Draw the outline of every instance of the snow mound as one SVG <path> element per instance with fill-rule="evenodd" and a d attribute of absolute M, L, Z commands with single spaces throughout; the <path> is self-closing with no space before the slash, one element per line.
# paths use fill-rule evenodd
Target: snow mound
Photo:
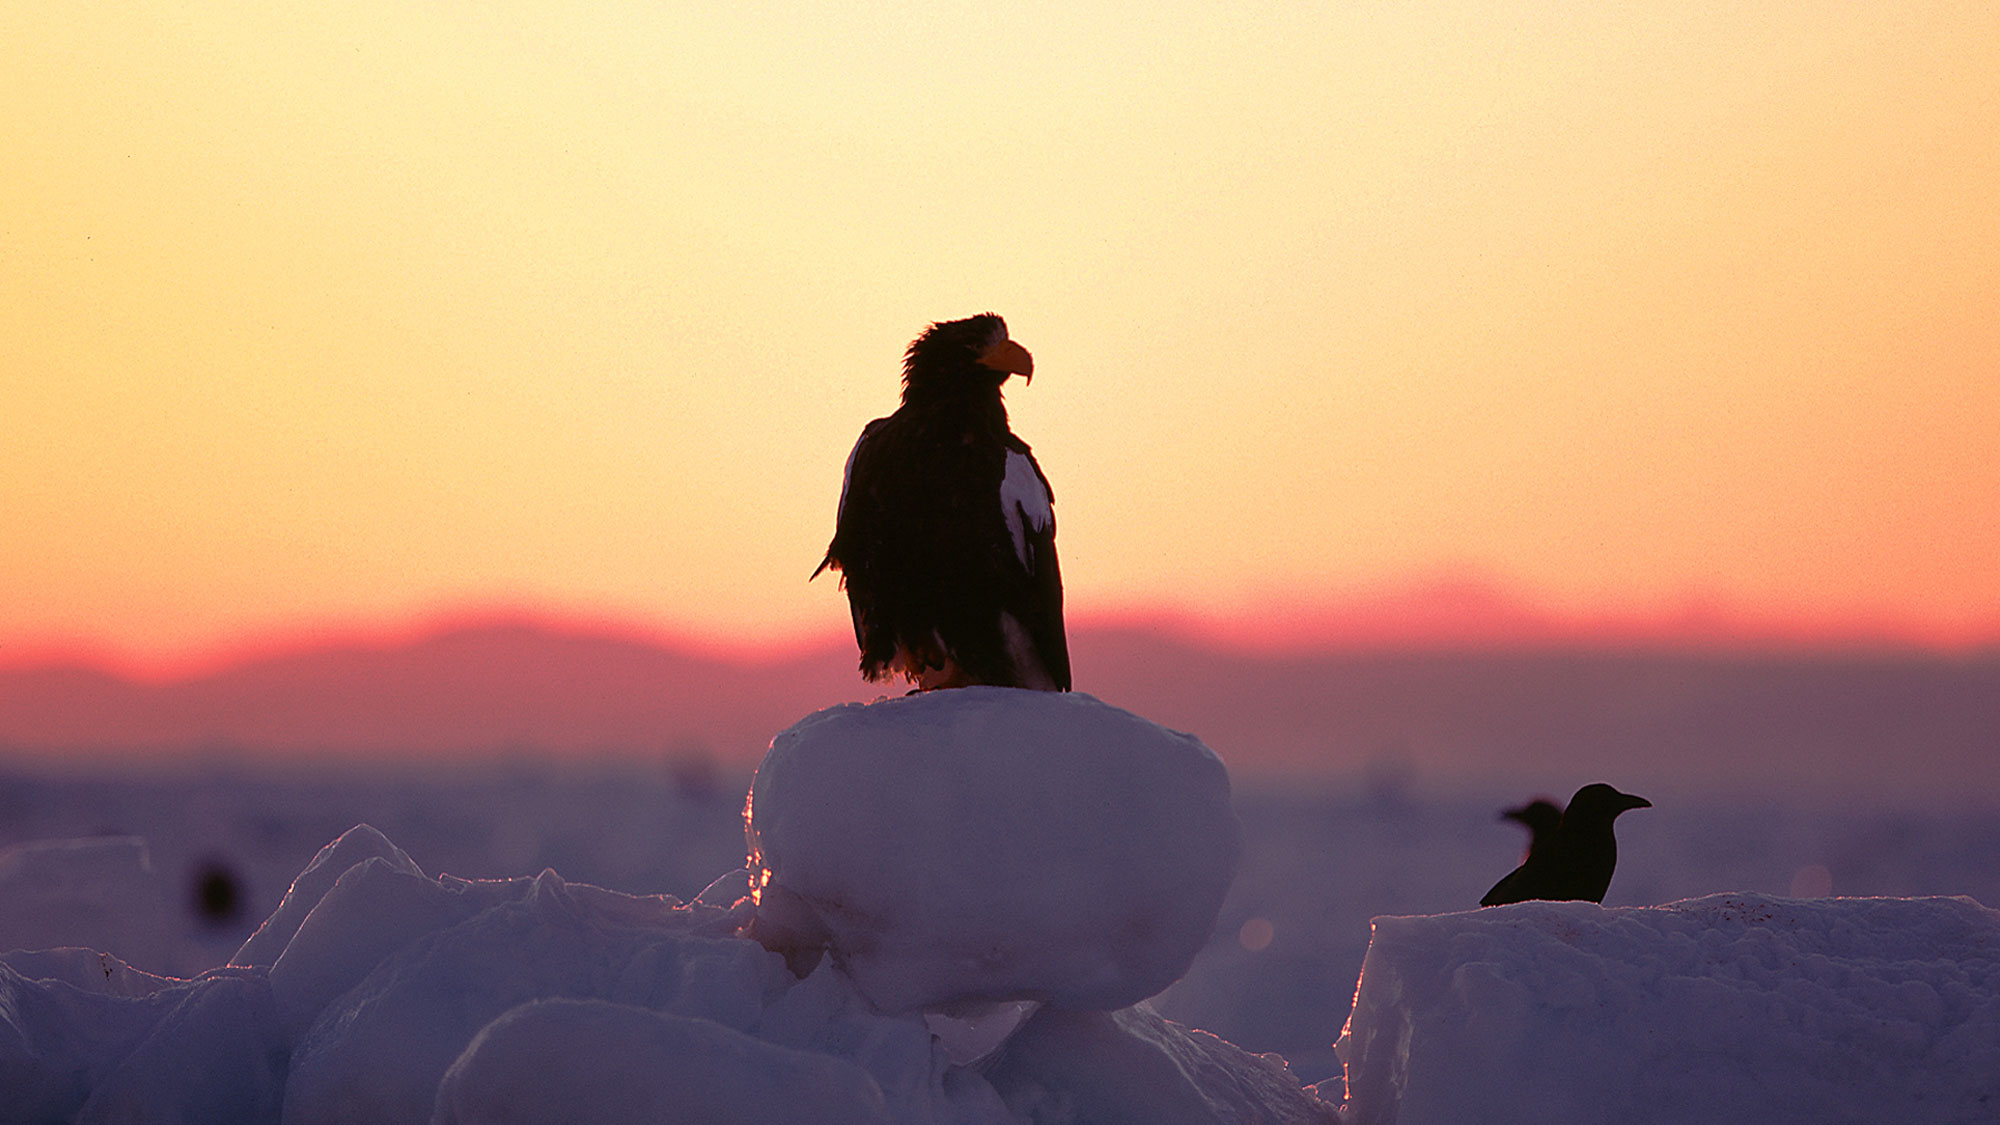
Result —
<path fill-rule="evenodd" d="M 428 1120 L 443 1076 L 484 1027 L 524 1004 L 550 998 L 610 1001 L 741 1031 L 758 1017 L 765 998 L 788 980 L 778 959 L 735 935 L 746 914 L 617 894 L 583 884 L 566 884 L 551 871 L 532 878 L 487 882 L 422 878 L 371 857 L 339 878 L 270 971 L 271 986 L 293 1045 L 286 1121 Z"/>
<path fill-rule="evenodd" d="M 467 1125 L 507 1121 L 646 1122 L 656 1125 L 746 1125 L 789 1121 L 844 1125 L 868 1125 L 890 1121 L 881 1088 L 860 1066 L 828 1056 L 776 1046 L 714 1022 L 607 1002 L 551 999 L 521 1005 L 485 1027 L 447 1073 L 438 1093 L 433 1125 Z"/>
<path fill-rule="evenodd" d="M 366 860 L 379 858 L 390 867 L 421 878 L 423 873 L 413 860 L 372 826 L 364 824 L 355 826 L 322 849 L 294 880 L 277 909 L 260 925 L 229 963 L 240 966 L 270 966 L 285 951 L 309 913 L 344 874 Z"/>
<path fill-rule="evenodd" d="M 1907 1121 L 1938 1123 L 2000 1120 L 2000 913 L 1966 898 L 1801 900 L 1747 895 L 1717 895 L 1656 907 L 1607 909 L 1594 904 L 1534 902 L 1464 913 L 1376 919 L 1353 1010 L 1337 1048 L 1346 1069 L 1345 1121 L 1372 1123 Z"/>
<path fill-rule="evenodd" d="M 1332 1106 L 1301 1095 L 1296 1080 L 1277 1056 L 1250 1056 L 1208 1032 L 1184 1030 L 1142 1005 L 1112 1012 L 1047 1010 L 1028 1024 L 986 1074 L 1013 1112 L 1028 1121 L 1162 1125 L 1214 1125 L 1221 1122 L 1297 1125 L 1333 1122 Z"/>
<path fill-rule="evenodd" d="M 975 687 L 835 707 L 816 713 L 778 735 L 754 779 L 747 832 L 761 895 L 759 926 L 774 947 L 829 945 L 834 961 L 878 1008 L 893 1012 L 961 1006 L 970 1001 L 1037 1000 L 1068 1009 L 1123 1009 L 1178 980 L 1207 940 L 1236 867 L 1240 837 L 1223 763 L 1194 737 L 1173 732 L 1083 694 Z"/>

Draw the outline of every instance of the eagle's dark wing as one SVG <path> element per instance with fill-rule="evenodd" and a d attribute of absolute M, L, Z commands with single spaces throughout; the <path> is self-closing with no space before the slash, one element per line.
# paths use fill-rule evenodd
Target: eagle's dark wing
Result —
<path fill-rule="evenodd" d="M 869 664 L 869 622 L 876 616 L 874 609 L 875 593 L 882 585 L 876 560 L 883 558 L 882 540 L 886 522 L 879 493 L 873 482 L 889 470 L 883 463 L 883 443 L 876 440 L 890 418 L 877 418 L 866 425 L 847 458 L 836 519 L 836 531 L 825 556 L 811 578 L 830 568 L 842 571 L 842 586 L 847 590 L 857 643 L 862 651 L 864 672 Z"/>

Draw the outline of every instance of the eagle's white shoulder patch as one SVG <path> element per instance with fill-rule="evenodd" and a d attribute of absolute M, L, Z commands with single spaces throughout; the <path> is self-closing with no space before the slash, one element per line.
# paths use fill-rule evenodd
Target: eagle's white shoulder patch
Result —
<path fill-rule="evenodd" d="M 1009 450 L 1000 493 L 1001 504 L 1017 555 L 1025 569 L 1030 565 L 1026 539 L 1027 528 L 1039 532 L 1046 530 L 1053 521 L 1050 497 L 1027 454 Z"/>

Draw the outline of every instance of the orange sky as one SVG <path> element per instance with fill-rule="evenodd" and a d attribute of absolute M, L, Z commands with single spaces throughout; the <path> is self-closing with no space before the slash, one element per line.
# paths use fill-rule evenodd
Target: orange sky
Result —
<path fill-rule="evenodd" d="M 743 641 L 842 630 L 845 604 L 830 581 L 805 582 L 830 533 L 842 459 L 863 422 L 893 408 L 900 348 L 926 321 L 997 309 L 1038 359 L 1035 384 L 1009 393 L 1015 423 L 1054 480 L 1072 614 L 1166 611 L 1285 621 L 1467 575 L 1568 618 L 1704 612 L 1957 643 L 2000 636 L 2000 143 L 2000 7 L 1977 3 L 1813 6 L 1787 15 L 1723 4 L 1199 4 L 923 5 L 48 3 L 3 17 L 0 123 L 0 665 L 67 645 L 156 660 L 307 626 L 378 626 L 468 605 L 538 606 Z"/>

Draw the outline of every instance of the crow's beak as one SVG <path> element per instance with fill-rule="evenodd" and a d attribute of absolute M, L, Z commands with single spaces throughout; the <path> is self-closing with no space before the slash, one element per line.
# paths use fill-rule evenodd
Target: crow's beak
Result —
<path fill-rule="evenodd" d="M 1627 794 L 1623 795 L 1625 808 L 1630 809 L 1653 807 L 1651 802 L 1644 798 L 1633 795 Z"/>
<path fill-rule="evenodd" d="M 985 351 L 979 358 L 979 363 L 995 370 L 1023 376 L 1025 381 L 1032 383 L 1033 363 L 1030 353 L 1022 346 L 1010 339 L 1005 339 Z"/>

